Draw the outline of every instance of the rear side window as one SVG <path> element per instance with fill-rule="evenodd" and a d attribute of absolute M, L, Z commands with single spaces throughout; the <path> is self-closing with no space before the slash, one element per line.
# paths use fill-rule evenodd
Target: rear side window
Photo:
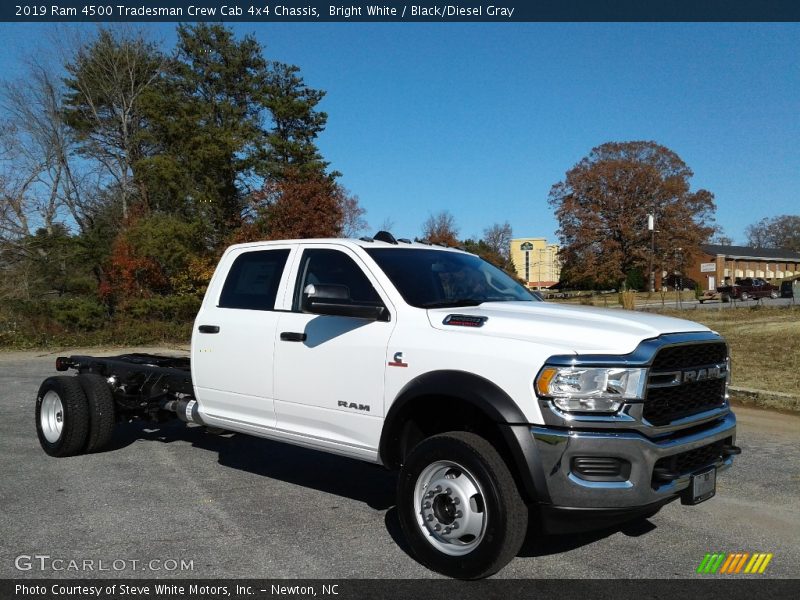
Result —
<path fill-rule="evenodd" d="M 273 310 L 281 277 L 289 254 L 288 248 L 278 250 L 255 251 L 243 253 L 236 258 L 229 272 L 221 294 L 219 304 L 219 308 L 232 308 L 256 310 Z"/>

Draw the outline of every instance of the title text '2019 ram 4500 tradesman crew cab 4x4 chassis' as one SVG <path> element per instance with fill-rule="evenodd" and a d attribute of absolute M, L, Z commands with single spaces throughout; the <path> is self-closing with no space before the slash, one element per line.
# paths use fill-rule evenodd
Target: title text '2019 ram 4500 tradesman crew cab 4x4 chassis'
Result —
<path fill-rule="evenodd" d="M 40 443 L 49 455 L 63 456 L 98 450 L 110 440 L 115 422 L 139 418 L 162 420 L 170 418 L 283 441 L 399 469 L 397 503 L 400 522 L 414 556 L 431 569 L 459 578 L 479 578 L 496 572 L 515 556 L 523 543 L 530 514 L 542 519 L 546 531 L 560 531 L 586 520 L 604 523 L 653 513 L 675 498 L 692 505 L 714 496 L 716 473 L 733 462 L 736 423 L 727 399 L 729 364 L 727 345 L 719 335 L 693 322 L 634 312 L 565 306 L 541 302 L 508 275 L 473 255 L 457 250 L 399 239 L 385 232 L 360 240 L 323 239 L 249 243 L 228 248 L 212 278 L 194 326 L 190 359 L 137 354 L 107 358 L 76 356 L 58 358 L 57 370 L 75 369 L 78 377 L 53 376 L 42 383 L 35 408 Z"/>

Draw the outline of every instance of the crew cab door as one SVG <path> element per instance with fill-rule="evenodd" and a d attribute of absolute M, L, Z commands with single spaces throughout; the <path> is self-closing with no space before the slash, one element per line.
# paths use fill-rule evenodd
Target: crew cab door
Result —
<path fill-rule="evenodd" d="M 273 366 L 275 337 L 279 314 L 275 309 L 277 299 L 286 286 L 292 246 L 267 246 L 239 248 L 224 256 L 219 268 L 226 276 L 218 281 L 215 276 L 195 322 L 192 341 L 192 373 L 195 390 L 203 414 L 210 423 L 224 426 L 220 419 L 255 428 L 275 426 Z"/>
<path fill-rule="evenodd" d="M 279 430 L 302 435 L 310 443 L 330 448 L 331 444 L 346 444 L 351 451 L 371 452 L 377 450 L 384 413 L 383 398 L 387 346 L 395 322 L 392 309 L 382 291 L 359 257 L 347 247 L 331 245 L 317 245 L 303 249 L 296 262 L 291 311 L 279 314 L 275 354 L 275 403 Z M 384 320 L 304 313 L 300 311 L 302 292 L 309 284 L 329 284 L 347 287 L 354 301 L 381 302 L 388 309 Z"/>

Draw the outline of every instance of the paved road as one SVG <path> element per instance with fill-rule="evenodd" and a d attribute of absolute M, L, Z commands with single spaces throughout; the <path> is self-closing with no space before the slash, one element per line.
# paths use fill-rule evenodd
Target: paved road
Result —
<path fill-rule="evenodd" d="M 54 355 L 0 353 L 0 508 L 0 578 L 93 575 L 74 571 L 39 570 L 38 565 L 52 559 L 103 562 L 105 576 L 143 577 L 162 576 L 223 577 L 416 578 L 435 577 L 406 554 L 393 505 L 395 478 L 376 466 L 240 435 L 215 436 L 197 427 L 172 426 L 153 430 L 137 425 L 121 426 L 113 449 L 99 454 L 63 459 L 48 458 L 38 447 L 33 422 L 34 397 L 40 381 L 52 372 Z M 500 577 L 569 578 L 620 577 L 688 577 L 707 551 L 772 551 L 775 556 L 764 577 L 800 577 L 800 417 L 740 408 L 739 443 L 745 451 L 733 469 L 720 476 L 717 498 L 693 508 L 672 503 L 651 519 L 626 528 L 568 537 L 540 537 L 532 530 L 520 556 L 501 572 Z M 33 570 L 17 571 L 14 559 L 21 555 L 49 555 L 51 559 L 32 559 Z M 192 572 L 163 571 L 181 559 L 194 561 Z M 133 570 L 154 559 L 159 572 Z M 71 567 L 68 561 L 54 566 Z"/>

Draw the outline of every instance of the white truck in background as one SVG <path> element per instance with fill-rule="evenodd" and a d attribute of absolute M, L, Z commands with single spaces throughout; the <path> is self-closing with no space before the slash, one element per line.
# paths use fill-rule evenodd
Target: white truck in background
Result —
<path fill-rule="evenodd" d="M 456 578 L 481 578 L 497 572 L 515 556 L 525 539 L 529 517 L 540 519 L 546 532 L 571 531 L 651 515 L 673 499 L 692 505 L 714 496 L 717 472 L 733 464 L 736 421 L 728 403 L 729 362 L 727 345 L 719 335 L 694 322 L 635 312 L 544 303 L 505 273 L 466 251 L 400 239 L 382 231 L 373 238 L 296 240 L 242 244 L 229 248 L 219 262 L 194 325 L 190 358 L 129 354 L 108 358 L 85 356 L 58 357 L 57 371 L 76 370 L 77 376 L 54 376 L 43 381 L 36 400 L 36 424 L 41 447 L 53 457 L 98 451 L 112 439 L 115 423 L 137 419 L 160 421 L 174 419 L 277 440 L 379 464 L 398 471 L 397 504 L 400 523 L 414 556 L 426 567 Z"/>

